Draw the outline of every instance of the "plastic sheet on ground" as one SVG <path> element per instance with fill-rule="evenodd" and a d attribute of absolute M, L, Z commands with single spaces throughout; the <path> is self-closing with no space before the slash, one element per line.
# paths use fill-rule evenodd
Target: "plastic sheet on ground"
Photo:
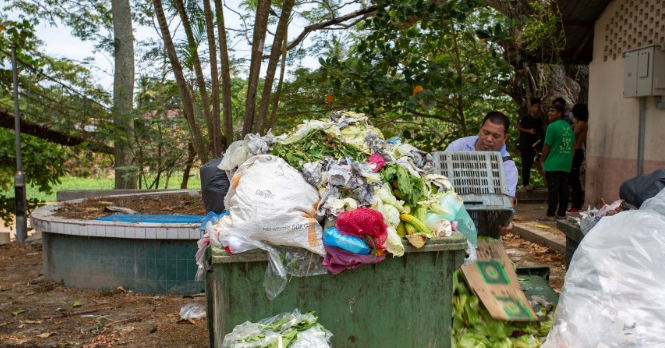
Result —
<path fill-rule="evenodd" d="M 584 238 L 576 250 L 567 273 L 555 316 L 555 321 L 543 348 L 578 347 L 665 347 L 665 288 L 662 283 L 665 278 L 665 196 L 664 189 L 656 196 L 645 202 L 639 210 L 624 211 L 613 216 L 604 216 Z"/>

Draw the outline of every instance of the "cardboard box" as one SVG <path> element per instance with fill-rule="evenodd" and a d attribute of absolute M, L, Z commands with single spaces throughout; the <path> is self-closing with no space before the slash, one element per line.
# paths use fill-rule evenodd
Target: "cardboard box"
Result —
<path fill-rule="evenodd" d="M 497 240 L 493 242 L 479 242 L 477 250 L 477 261 L 470 265 L 462 266 L 462 271 L 467 282 L 472 290 L 488 310 L 493 318 L 512 321 L 539 321 L 521 288 L 517 275 L 514 270 L 511 262 L 501 242 Z"/>

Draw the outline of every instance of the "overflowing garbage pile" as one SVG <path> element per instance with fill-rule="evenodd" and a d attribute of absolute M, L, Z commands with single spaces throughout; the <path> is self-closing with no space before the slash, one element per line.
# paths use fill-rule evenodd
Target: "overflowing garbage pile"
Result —
<path fill-rule="evenodd" d="M 337 273 L 364 264 L 381 262 L 388 254 L 398 258 L 404 254 L 403 238 L 418 249 L 432 238 L 444 238 L 455 232 L 463 233 L 469 242 L 467 262 L 475 260 L 476 229 L 465 210 L 461 200 L 446 177 L 432 174 L 433 160 L 431 155 L 397 138 L 385 140 L 379 129 L 373 126 L 365 115 L 348 112 L 333 112 L 327 121 L 315 120 L 302 122 L 292 133 L 275 136 L 269 133 L 265 136 L 250 134 L 243 140 L 234 142 L 228 149 L 219 166 L 230 177 L 230 188 L 223 202 L 229 214 L 207 224 L 204 237 L 199 241 L 199 271 L 204 270 L 204 249 L 210 243 L 234 254 L 261 248 L 269 253 L 270 261 L 265 284 L 268 297 L 273 298 L 286 286 L 286 273 L 301 276 L 328 272 Z M 307 264 L 306 268 L 290 266 Z M 317 263 L 324 267 L 311 267 Z"/>

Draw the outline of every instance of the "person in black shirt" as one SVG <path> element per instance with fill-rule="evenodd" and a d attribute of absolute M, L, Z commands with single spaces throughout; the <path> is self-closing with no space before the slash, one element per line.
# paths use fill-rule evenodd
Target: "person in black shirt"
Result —
<path fill-rule="evenodd" d="M 534 163 L 536 156 L 541 154 L 543 142 L 542 120 L 539 116 L 542 101 L 538 98 L 533 98 L 530 102 L 530 113 L 521 117 L 517 127 L 520 133 L 519 148 L 521 153 L 522 165 L 522 180 L 523 188 L 528 191 L 534 190 L 530 183 L 530 179 L 531 169 Z"/>

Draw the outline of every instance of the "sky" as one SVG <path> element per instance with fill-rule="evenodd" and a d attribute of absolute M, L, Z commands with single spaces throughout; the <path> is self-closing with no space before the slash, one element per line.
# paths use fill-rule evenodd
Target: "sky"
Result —
<path fill-rule="evenodd" d="M 94 59 L 94 68 L 93 73 L 99 84 L 107 91 L 112 91 L 113 81 L 113 68 L 114 64 L 112 56 L 108 53 L 103 51 L 99 51 L 95 52 L 94 42 L 83 41 L 73 36 L 70 29 L 62 24 L 56 27 L 51 26 L 47 24 L 41 23 L 36 27 L 36 36 L 43 41 L 43 52 L 51 56 L 59 58 L 66 58 L 77 61 L 82 61 L 86 58 L 91 57 Z M 135 28 L 135 40 L 142 40 L 150 37 L 155 38 L 159 38 L 153 28 L 141 27 L 143 28 Z M 236 50 L 236 56 L 242 55 L 243 51 L 248 57 L 250 52 L 250 47 L 244 39 L 239 42 L 230 42 L 228 46 L 233 46 Z M 238 16 L 225 9 L 225 19 L 229 28 L 240 28 L 240 21 Z M 317 57 L 308 57 L 303 63 L 304 67 L 315 68 L 319 66 Z M 293 39 L 296 35 L 300 33 L 300 28 L 294 28 L 291 32 L 289 39 Z M 19 16 L 9 13 L 10 19 L 15 19 Z M 262 67 L 262 74 L 265 73 L 266 66 L 265 61 Z"/>

